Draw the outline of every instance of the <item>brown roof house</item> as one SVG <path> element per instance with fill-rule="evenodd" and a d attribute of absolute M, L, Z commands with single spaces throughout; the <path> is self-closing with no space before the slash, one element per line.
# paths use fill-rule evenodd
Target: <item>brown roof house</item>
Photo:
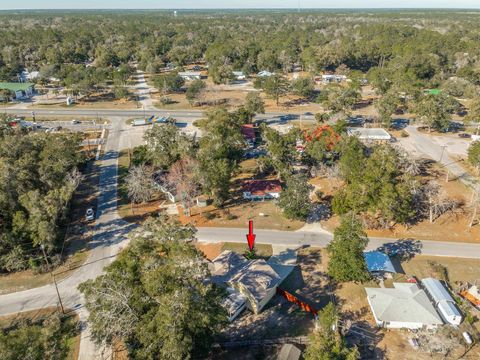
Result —
<path fill-rule="evenodd" d="M 246 180 L 243 184 L 243 198 L 249 200 L 258 200 L 275 199 L 279 198 L 280 194 L 282 190 L 281 182 L 278 180 Z"/>
<path fill-rule="evenodd" d="M 254 146 L 256 141 L 256 133 L 253 124 L 246 124 L 241 126 L 241 132 L 248 146 Z"/>
<path fill-rule="evenodd" d="M 289 275 L 290 271 L 275 271 L 275 265 L 267 263 L 264 259 L 248 260 L 238 254 L 231 251 L 224 251 L 216 258 L 211 262 L 212 281 L 219 285 L 234 289 L 246 298 L 246 305 L 253 313 L 259 313 L 272 298 L 276 293 L 277 288 L 285 278 Z"/>

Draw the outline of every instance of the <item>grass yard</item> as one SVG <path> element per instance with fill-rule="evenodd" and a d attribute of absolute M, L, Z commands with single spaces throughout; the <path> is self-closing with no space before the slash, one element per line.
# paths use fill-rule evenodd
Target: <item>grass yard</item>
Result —
<path fill-rule="evenodd" d="M 254 221 L 256 229 L 266 229 L 290 231 L 294 231 L 303 227 L 305 223 L 301 221 L 286 219 L 282 214 L 281 210 L 276 206 L 275 201 L 245 201 L 227 206 L 223 209 L 218 209 L 211 205 L 204 208 L 199 208 L 195 207 L 191 209 L 191 217 L 181 215 L 180 218 L 183 223 L 191 223 L 199 227 L 224 227 L 243 228 L 247 226 L 250 219 Z"/>
<path fill-rule="evenodd" d="M 248 226 L 249 220 L 254 220 L 256 229 L 267 229 L 289 231 L 294 231 L 301 228 L 306 224 L 302 221 L 294 220 L 290 220 L 284 217 L 281 210 L 276 204 L 276 200 L 256 201 L 248 201 L 243 199 L 241 186 L 243 179 L 249 179 L 255 174 L 256 164 L 256 159 L 249 159 L 241 162 L 239 172 L 232 182 L 231 190 L 232 200 L 221 209 L 217 208 L 212 205 L 203 208 L 193 207 L 191 210 L 191 217 L 186 217 L 181 214 L 180 218 L 183 223 L 191 223 L 199 227 L 227 227 L 242 228 Z"/>
<path fill-rule="evenodd" d="M 386 229 L 365 229 L 369 237 L 380 237 L 401 239 L 402 238 L 410 238 L 450 242 L 459 242 L 480 243 L 480 224 L 469 227 L 471 214 L 468 207 L 471 196 L 471 189 L 458 180 L 452 180 L 446 183 L 444 170 L 437 165 L 431 165 L 428 176 L 424 176 L 421 180 L 434 180 L 441 186 L 442 190 L 448 198 L 457 200 L 461 205 L 458 209 L 445 213 L 431 223 L 427 218 L 407 228 L 401 224 L 397 224 L 390 228 Z M 323 179 L 314 178 L 311 182 L 329 197 L 333 196 L 338 191 L 339 183 Z M 335 215 L 327 220 L 321 222 L 322 226 L 327 230 L 332 231 L 339 225 L 340 219 Z"/>
<path fill-rule="evenodd" d="M 166 201 L 162 194 L 158 194 L 152 201 L 142 204 L 131 204 L 128 195 L 128 191 L 124 179 L 128 174 L 130 163 L 130 158 L 128 149 L 124 149 L 119 151 L 118 164 L 118 189 L 117 210 L 120 217 L 129 222 L 135 222 L 144 219 L 154 213 L 159 211 L 159 206 Z"/>
<path fill-rule="evenodd" d="M 221 251 L 229 250 L 240 254 L 244 254 L 248 249 L 248 246 L 246 242 L 244 243 L 224 243 L 221 249 Z M 256 254 L 257 257 L 262 258 L 266 260 L 270 257 L 272 256 L 272 246 L 267 244 L 255 244 L 255 248 Z"/>
<path fill-rule="evenodd" d="M 26 290 L 43 286 L 52 283 L 52 279 L 49 272 L 41 273 L 36 273 L 31 270 L 26 270 L 4 275 L 0 275 L 0 295 Z M 60 266 L 53 271 L 56 280 L 59 281 L 71 275 L 71 273 L 85 262 L 89 253 L 84 244 L 78 244 L 78 248 L 75 253 L 72 247 L 73 254 Z"/>
<path fill-rule="evenodd" d="M 468 282 L 472 283 L 480 280 L 480 260 L 476 259 L 457 258 L 428 256 L 422 255 L 417 255 L 412 259 L 402 263 L 402 268 L 407 275 L 414 275 L 418 278 L 422 279 L 423 278 L 432 276 L 438 278 L 438 276 L 429 264 L 429 262 L 436 262 L 447 268 L 448 277 L 451 284 L 459 282 Z"/>
<path fill-rule="evenodd" d="M 198 242 L 194 244 L 199 250 L 203 252 L 206 258 L 210 261 L 214 259 L 224 251 L 229 250 L 243 255 L 248 248 L 247 243 L 208 243 Z M 267 259 L 272 255 L 272 246 L 265 244 L 256 244 L 255 247 L 257 256 L 260 258 Z"/>

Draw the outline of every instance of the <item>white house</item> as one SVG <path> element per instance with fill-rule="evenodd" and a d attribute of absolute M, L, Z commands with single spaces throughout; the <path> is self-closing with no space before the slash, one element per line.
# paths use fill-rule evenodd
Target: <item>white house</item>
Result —
<path fill-rule="evenodd" d="M 225 297 L 221 303 L 222 307 L 227 311 L 228 319 L 229 321 L 233 321 L 237 317 L 239 316 L 242 311 L 246 308 L 246 297 L 236 290 L 230 287 L 227 287 L 226 290 L 228 294 L 226 298 Z"/>
<path fill-rule="evenodd" d="M 274 75 L 273 73 L 265 70 L 261 71 L 256 75 L 259 77 L 270 77 Z"/>
<path fill-rule="evenodd" d="M 316 77 L 315 80 L 317 83 L 321 81 L 323 84 L 336 83 L 340 83 L 346 81 L 347 81 L 347 76 L 343 75 L 329 74 L 323 74 L 325 75 L 321 75 L 321 77 Z"/>
<path fill-rule="evenodd" d="M 462 316 L 456 306 L 454 300 L 449 293 L 443 284 L 439 280 L 432 278 L 427 278 L 420 281 L 423 287 L 424 287 L 426 292 L 430 297 L 434 303 L 438 311 L 445 322 L 455 326 L 459 326 L 462 320 Z"/>
<path fill-rule="evenodd" d="M 32 81 L 38 78 L 39 76 L 39 71 L 34 71 L 30 72 L 27 70 L 23 70 L 19 75 L 19 79 L 21 82 L 25 82 Z"/>
<path fill-rule="evenodd" d="M 184 80 L 189 81 L 195 80 L 199 80 L 203 77 L 202 76 L 201 72 L 195 71 L 187 71 L 185 72 L 179 72 L 178 75 L 179 76 L 183 78 Z"/>
<path fill-rule="evenodd" d="M 180 198 L 177 193 L 175 188 L 167 183 L 166 180 L 167 173 L 165 172 L 159 172 L 154 175 L 154 181 L 155 185 L 162 193 L 166 195 L 170 202 L 174 203 L 180 200 Z"/>
<path fill-rule="evenodd" d="M 410 329 L 423 329 L 421 328 L 433 329 L 443 324 L 442 319 L 435 309 L 429 298 L 423 290 L 419 288 L 417 284 L 407 283 L 393 283 L 394 288 L 365 288 L 367 295 L 367 299 L 370 306 L 377 325 L 381 327 L 397 329 L 403 328 Z"/>
<path fill-rule="evenodd" d="M 245 80 L 246 78 L 245 74 L 241 71 L 233 71 L 233 74 L 236 80 Z"/>
<path fill-rule="evenodd" d="M 355 136 L 359 138 L 359 140 L 367 142 L 386 142 L 391 140 L 391 135 L 385 130 L 381 128 L 366 128 L 349 127 L 347 130 L 347 136 Z"/>

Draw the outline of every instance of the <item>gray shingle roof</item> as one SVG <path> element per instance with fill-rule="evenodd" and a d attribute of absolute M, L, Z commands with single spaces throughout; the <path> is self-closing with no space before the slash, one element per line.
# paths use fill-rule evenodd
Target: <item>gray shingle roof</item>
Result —
<path fill-rule="evenodd" d="M 370 305 L 377 319 L 381 321 L 390 322 L 403 322 L 420 323 L 424 325 L 439 325 L 444 323 L 430 301 L 424 291 L 419 288 L 416 284 L 404 283 L 394 283 L 394 288 L 365 288 Z"/>

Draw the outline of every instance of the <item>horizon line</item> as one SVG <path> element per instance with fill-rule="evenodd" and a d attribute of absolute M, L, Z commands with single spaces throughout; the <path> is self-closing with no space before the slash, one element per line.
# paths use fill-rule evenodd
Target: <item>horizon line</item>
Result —
<path fill-rule="evenodd" d="M 215 10 L 292 10 L 296 11 L 315 10 L 480 10 L 480 5 L 476 8 L 468 7 L 391 7 L 306 7 L 301 9 L 294 7 L 255 7 L 251 8 L 233 7 L 215 7 L 193 8 L 117 8 L 60 8 L 0 8 L 0 11 L 40 11 L 63 10 L 85 10 L 89 11 L 108 10 L 126 10 L 124 11 L 132 10 L 143 11 L 152 10 L 175 11 L 183 10 L 190 11 Z"/>

